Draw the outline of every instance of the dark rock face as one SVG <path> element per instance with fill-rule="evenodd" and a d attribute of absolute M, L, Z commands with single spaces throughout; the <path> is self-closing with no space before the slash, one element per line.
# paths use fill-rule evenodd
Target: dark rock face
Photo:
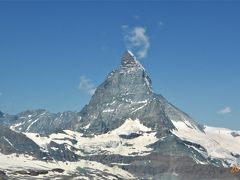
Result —
<path fill-rule="evenodd" d="M 137 137 L 141 136 L 141 134 L 136 133 L 132 133 L 128 135 L 120 135 L 118 136 L 124 139 L 133 139 Z"/>
<path fill-rule="evenodd" d="M 230 134 L 234 137 L 236 137 L 240 136 L 240 133 L 234 132 L 233 132 Z"/>
<path fill-rule="evenodd" d="M 79 160 L 79 156 L 78 156 L 71 151 L 67 148 L 66 147 L 64 144 L 58 144 L 54 142 L 51 141 L 49 145 L 48 146 L 48 151 L 55 160 L 64 161 L 75 161 Z"/>
<path fill-rule="evenodd" d="M 143 179 L 141 180 L 149 179 L 153 179 L 157 180 L 161 179 L 166 180 L 213 180 L 217 179 L 224 180 L 228 179 L 231 180 L 239 180 L 240 174 L 235 174 L 231 173 L 231 168 L 217 167 L 210 164 L 207 165 L 197 164 L 193 159 L 183 155 L 179 156 L 170 155 L 162 155 L 158 153 L 151 153 L 150 155 L 144 156 L 134 156 L 134 157 L 115 155 L 99 155 L 86 157 L 82 157 L 83 159 L 90 160 L 96 160 L 104 164 L 109 164 L 109 162 L 114 163 L 120 163 L 120 167 L 124 170 L 130 172 L 135 175 L 136 179 Z"/>
<path fill-rule="evenodd" d="M 25 179 L 26 178 L 27 180 L 29 176 L 33 178 L 30 179 L 34 179 L 38 177 L 37 176 L 41 175 L 45 175 L 51 172 L 55 172 L 60 173 L 60 174 L 64 172 L 64 170 L 59 168 L 55 168 L 57 169 L 45 170 L 40 170 L 32 169 L 22 170 L 11 172 L 16 175 L 21 175 L 22 178 L 21 179 Z M 26 177 L 24 178 L 24 174 Z"/>
<path fill-rule="evenodd" d="M 21 133 L 18 133 L 9 129 L 9 128 L 2 126 L 0 126 L 0 153 L 8 155 L 9 154 L 15 153 L 20 154 L 27 154 L 40 159 L 46 158 L 44 159 L 51 159 L 49 155 L 45 152 L 41 151 L 40 147 L 34 142 L 30 139 L 26 137 L 27 136 Z"/>
<path fill-rule="evenodd" d="M 74 119 L 77 120 L 80 118 L 76 112 L 73 112 L 69 111 L 61 113 L 51 113 L 43 109 L 40 109 L 36 110 L 31 110 L 25 111 L 14 116 L 7 115 L 1 118 L 0 116 L 0 124 L 7 126 L 16 131 L 23 132 L 44 133 L 51 133 L 57 130 L 66 129 L 68 123 Z"/>
<path fill-rule="evenodd" d="M 130 166 L 123 165 L 122 168 L 132 173 L 137 175 L 140 179 L 154 179 L 158 180 L 159 179 L 170 180 L 174 179 L 179 180 L 211 180 L 216 179 L 225 180 L 227 179 L 232 180 L 236 180 L 240 177 L 236 174 L 232 174 L 229 168 L 222 168 L 216 167 L 212 165 L 205 165 L 197 164 L 191 159 L 186 156 L 162 156 L 154 153 L 146 157 L 137 158 Z"/>
<path fill-rule="evenodd" d="M 141 66 L 136 59 L 136 58 L 130 51 L 126 51 L 123 56 L 122 58 L 121 65 L 124 67 L 139 67 Z"/>
<path fill-rule="evenodd" d="M 0 170 L 0 179 L 3 180 L 7 180 L 8 178 L 8 177 L 5 172 Z"/>

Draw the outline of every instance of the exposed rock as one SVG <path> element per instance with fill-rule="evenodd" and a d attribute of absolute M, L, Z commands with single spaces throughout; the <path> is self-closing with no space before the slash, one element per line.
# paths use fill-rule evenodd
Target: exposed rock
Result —
<path fill-rule="evenodd" d="M 51 159 L 47 153 L 42 151 L 41 150 L 40 148 L 35 142 L 28 138 L 24 134 L 13 131 L 6 127 L 2 126 L 0 126 L 0 153 L 8 155 L 9 154 L 15 153 L 20 154 L 27 154 L 40 159 L 44 158 L 47 159 Z"/>

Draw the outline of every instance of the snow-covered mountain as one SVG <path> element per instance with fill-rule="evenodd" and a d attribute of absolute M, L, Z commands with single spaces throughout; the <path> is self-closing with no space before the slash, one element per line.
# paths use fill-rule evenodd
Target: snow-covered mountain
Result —
<path fill-rule="evenodd" d="M 240 175 L 230 173 L 230 167 L 240 163 L 240 131 L 232 131 L 227 129 L 204 126 L 199 124 L 186 114 L 167 101 L 163 96 L 154 93 L 151 86 L 151 81 L 145 70 L 129 50 L 122 57 L 120 67 L 110 73 L 102 84 L 96 90 L 89 103 L 79 112 L 67 112 L 54 114 L 44 110 L 38 110 L 28 111 L 12 116 L 2 113 L 0 115 L 0 140 L 0 175 L 25 179 L 38 178 L 47 178 L 106 179 L 221 179 L 239 179 Z"/>

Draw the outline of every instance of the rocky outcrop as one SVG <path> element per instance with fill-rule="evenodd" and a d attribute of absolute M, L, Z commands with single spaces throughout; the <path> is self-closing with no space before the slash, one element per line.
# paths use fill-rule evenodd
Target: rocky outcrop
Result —
<path fill-rule="evenodd" d="M 47 160 L 48 159 L 52 159 L 49 155 L 48 153 L 42 151 L 38 145 L 33 141 L 24 135 L 24 134 L 13 131 L 6 127 L 2 126 L 0 126 L 0 153 L 6 155 L 15 153 L 16 154 L 27 154 L 39 159 L 43 159 Z"/>

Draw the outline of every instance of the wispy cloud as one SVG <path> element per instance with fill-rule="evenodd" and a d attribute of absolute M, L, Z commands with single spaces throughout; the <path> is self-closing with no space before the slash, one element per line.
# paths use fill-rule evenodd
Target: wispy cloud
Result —
<path fill-rule="evenodd" d="M 137 20 L 140 18 L 138 15 L 134 15 L 133 18 Z"/>
<path fill-rule="evenodd" d="M 126 45 L 126 47 L 134 52 L 136 52 L 136 56 L 140 59 L 144 58 L 147 56 L 148 50 L 150 46 L 150 42 L 149 37 L 146 32 L 146 28 L 139 26 L 138 26 L 131 28 L 130 27 L 126 25 L 122 25 L 122 27 L 124 35 L 124 41 Z"/>
<path fill-rule="evenodd" d="M 231 107 L 226 107 L 222 109 L 217 112 L 219 114 L 227 114 L 232 112 L 232 111 Z"/>
<path fill-rule="evenodd" d="M 0 92 L 0 96 L 4 95 L 2 94 L 4 93 Z"/>
<path fill-rule="evenodd" d="M 157 22 L 158 26 L 163 26 L 165 24 L 161 21 L 159 21 Z"/>
<path fill-rule="evenodd" d="M 125 24 L 121 26 L 121 27 L 124 31 L 129 28 L 129 26 Z"/>
<path fill-rule="evenodd" d="M 91 81 L 91 80 L 84 76 L 81 76 L 80 79 L 79 88 L 80 90 L 85 92 L 91 95 L 93 95 L 96 89 L 94 85 Z"/>

